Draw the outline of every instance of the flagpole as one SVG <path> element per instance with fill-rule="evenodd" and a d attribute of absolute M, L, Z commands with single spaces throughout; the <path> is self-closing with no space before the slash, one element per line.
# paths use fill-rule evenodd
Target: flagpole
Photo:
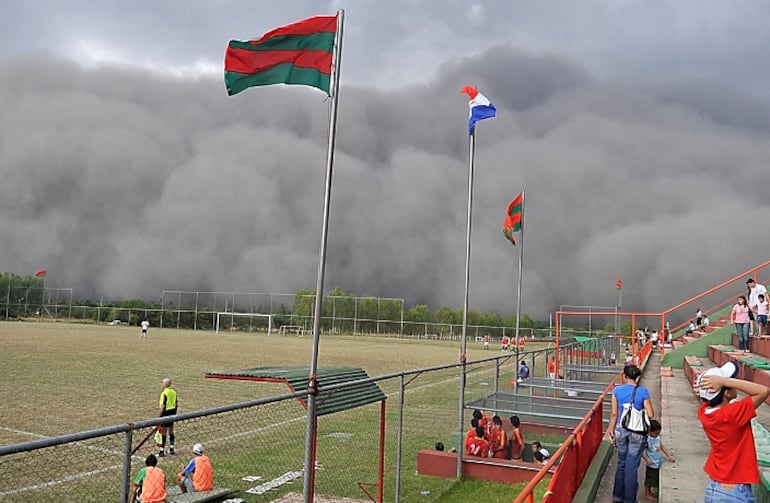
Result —
<path fill-rule="evenodd" d="M 335 147 L 339 89 L 339 80 L 341 59 L 344 18 L 344 10 L 340 9 L 337 13 L 337 29 L 336 27 L 331 92 L 331 99 L 329 118 L 329 132 L 327 150 L 327 158 L 325 192 L 320 244 L 313 326 L 313 336 L 310 371 L 308 379 L 307 416 L 303 478 L 303 503 L 312 503 L 314 498 L 315 458 L 315 452 L 317 429 L 316 413 L 317 409 L 316 401 L 318 384 L 317 377 L 321 319 L 329 217 Z"/>
<path fill-rule="evenodd" d="M 469 300 L 470 267 L 471 247 L 472 200 L 473 192 L 473 183 L 475 160 L 475 126 L 469 136 L 469 159 L 468 182 L 467 218 L 466 227 L 466 248 L 463 310 L 460 361 L 459 412 L 459 430 L 461 439 L 464 426 L 464 395 L 466 383 L 466 363 L 467 359 L 466 355 L 467 339 L 467 320 Z M 457 479 L 462 478 L 462 463 L 463 445 L 458 445 Z"/>
<path fill-rule="evenodd" d="M 519 360 L 520 328 L 521 303 L 522 291 L 523 256 L 524 241 L 523 237 L 525 228 L 524 219 L 526 214 L 525 207 L 525 191 L 522 189 L 521 216 L 521 220 L 520 227 L 521 231 L 519 243 L 518 278 L 517 293 L 517 307 L 516 312 L 515 339 L 516 347 L 515 352 L 516 358 L 515 365 L 517 377 L 518 377 Z"/>
<path fill-rule="evenodd" d="M 42 319 L 43 312 L 47 311 L 46 310 L 45 303 L 45 294 L 46 292 L 45 287 L 47 272 L 48 271 L 43 275 L 42 288 L 41 306 L 39 310 L 38 321 L 41 321 Z"/>

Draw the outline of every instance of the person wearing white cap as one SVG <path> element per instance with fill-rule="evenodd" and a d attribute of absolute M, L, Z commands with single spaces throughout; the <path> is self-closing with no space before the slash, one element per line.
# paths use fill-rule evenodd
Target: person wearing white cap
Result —
<path fill-rule="evenodd" d="M 195 456 L 177 475 L 177 484 L 183 493 L 192 492 L 207 491 L 212 490 L 214 485 L 212 464 L 209 458 L 204 452 L 204 446 L 200 443 L 196 443 L 192 450 Z"/>
<path fill-rule="evenodd" d="M 737 378 L 739 368 L 737 363 L 730 361 L 722 366 L 710 369 L 700 375 L 697 381 L 698 394 L 702 402 L 698 411 L 698 417 L 711 445 L 711 450 L 705 464 L 704 469 L 709 478 L 705 495 L 705 503 L 728 502 L 755 502 L 751 485 L 760 481 L 755 444 L 750 420 L 757 415 L 756 410 L 770 395 L 770 388 L 748 381 Z M 730 402 L 736 398 L 739 390 L 749 396 Z"/>

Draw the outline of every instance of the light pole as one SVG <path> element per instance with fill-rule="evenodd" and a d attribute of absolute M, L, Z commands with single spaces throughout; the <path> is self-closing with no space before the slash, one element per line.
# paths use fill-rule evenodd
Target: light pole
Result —
<path fill-rule="evenodd" d="M 615 319 L 615 334 L 620 336 L 620 327 L 619 316 L 617 313 L 621 310 L 622 302 L 622 280 L 618 279 L 616 282 L 616 288 L 618 292 L 618 300 Z"/>

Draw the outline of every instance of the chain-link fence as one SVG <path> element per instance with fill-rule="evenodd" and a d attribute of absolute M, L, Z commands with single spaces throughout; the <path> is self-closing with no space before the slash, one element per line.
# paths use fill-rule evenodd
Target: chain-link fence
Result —
<path fill-rule="evenodd" d="M 369 385 L 376 381 L 388 400 L 318 417 L 315 441 L 316 465 L 313 486 L 316 494 L 363 499 L 376 499 L 381 476 L 384 501 L 426 501 L 425 494 L 439 495 L 455 481 L 416 476 L 416 454 L 420 449 L 433 448 L 438 441 L 462 452 L 462 429 L 459 422 L 459 388 L 462 365 L 451 364 L 366 379 Z M 216 486 L 238 490 L 237 496 L 247 502 L 268 502 L 290 492 L 302 494 L 307 415 L 301 401 L 308 393 L 304 391 L 175 416 L 175 455 L 169 453 L 169 444 L 159 462 L 169 487 L 174 486 L 177 473 L 193 456 L 192 445 L 202 443 L 213 462 Z M 130 484 L 148 455 L 157 452 L 155 434 L 163 419 L 154 419 L 0 447 L 0 502 L 82 502 L 129 501 Z M 465 367 L 466 381 L 462 404 L 512 388 L 518 359 L 530 362 L 533 375 L 544 375 L 546 362 L 556 349 L 547 349 L 509 354 L 467 363 Z M 366 384 L 359 381 L 324 387 L 320 381 L 319 393 L 344 387 L 355 388 Z M 581 348 L 577 342 L 561 348 L 561 359 Z M 175 489 L 169 491 L 171 502 Z"/>
<path fill-rule="evenodd" d="M 131 306 L 73 301 L 72 288 L 55 288 L 36 286 L 8 286 L 0 295 L 0 316 L 7 320 L 16 319 L 62 320 L 101 324 L 136 325 L 146 319 L 152 327 L 201 330 L 216 330 L 218 314 L 235 313 L 240 316 L 228 319 L 228 330 L 251 332 L 267 330 L 267 320 L 247 315 L 273 315 L 273 328 L 288 327 L 287 334 L 305 334 L 312 331 L 315 295 L 259 293 L 164 291 L 160 303 Z M 396 298 L 337 296 L 324 296 L 321 324 L 321 333 L 340 335 L 381 336 L 457 341 L 461 339 L 462 327 L 461 321 L 414 321 L 406 318 L 404 299 Z M 494 326 L 472 318 L 467 326 L 467 336 L 473 340 L 489 336 L 497 342 L 503 337 L 513 337 L 516 331 L 510 326 Z M 520 336 L 527 338 L 552 336 L 552 330 L 546 328 L 538 330 L 522 326 Z"/>
<path fill-rule="evenodd" d="M 8 446 L 0 447 L 0 501 L 17 502 L 52 502 L 75 501 L 82 502 L 129 501 L 130 480 L 145 463 L 146 456 L 159 452 L 155 438 L 161 418 Z M 301 472 L 303 464 L 304 438 L 306 415 L 296 400 L 303 392 L 175 416 L 176 453 L 172 455 L 167 444 L 165 457 L 159 458 L 158 466 L 163 470 L 172 496 L 177 474 L 193 456 L 191 449 L 195 443 L 202 443 L 215 466 L 216 485 L 246 491 L 280 477 L 287 472 Z"/>

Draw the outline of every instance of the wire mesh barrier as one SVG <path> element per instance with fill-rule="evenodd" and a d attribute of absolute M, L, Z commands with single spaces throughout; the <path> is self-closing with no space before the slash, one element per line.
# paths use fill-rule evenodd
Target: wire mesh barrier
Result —
<path fill-rule="evenodd" d="M 279 397 L 176 416 L 175 429 L 175 452 L 171 455 L 170 444 L 166 446 L 165 457 L 158 457 L 158 465 L 164 472 L 170 495 L 175 493 L 176 476 L 193 456 L 192 445 L 202 443 L 213 464 L 216 485 L 258 495 L 270 491 L 273 496 L 297 487 L 297 476 L 280 484 L 268 484 L 289 472 L 302 473 L 306 414 L 296 399 L 296 395 Z M 145 464 L 147 456 L 158 453 L 156 442 L 159 418 L 138 423 L 8 446 L 0 447 L 0 501 L 17 502 L 51 502 L 74 501 L 83 502 L 130 501 L 128 483 Z M 297 439 L 289 443 L 285 439 Z"/>
<path fill-rule="evenodd" d="M 558 464 L 548 484 L 548 490 L 542 499 L 543 503 L 566 503 L 570 502 L 580 486 L 585 471 L 596 453 L 603 436 L 603 413 L 605 396 L 612 391 L 613 385 L 609 384 L 603 393 L 596 401 L 584 418 L 575 428 L 566 440 L 550 459 L 515 499 L 513 503 L 533 503 L 534 499 L 533 495 L 536 488 L 554 465 Z"/>
<path fill-rule="evenodd" d="M 44 287 L 36 283 L 22 286 L 6 286 L 0 293 L 0 317 L 6 320 L 75 321 L 86 323 L 136 326 L 145 319 L 152 327 L 201 330 L 218 330 L 218 315 L 229 313 L 234 316 L 227 319 L 227 331 L 267 331 L 266 321 L 257 319 L 255 315 L 271 315 L 276 329 L 285 326 L 294 328 L 282 332 L 301 334 L 312 330 L 314 294 L 298 294 L 229 292 L 163 291 L 160 302 L 126 306 L 119 303 L 97 303 L 73 299 L 73 288 Z M 431 340 L 460 341 L 463 325 L 444 315 L 441 320 L 423 321 L 409 320 L 403 299 L 365 296 L 361 297 L 328 295 L 324 297 L 323 311 L 321 315 L 321 331 L 326 334 L 417 338 Z M 497 341 L 503 337 L 513 338 L 515 333 L 511 320 L 506 321 L 509 326 L 487 325 L 472 319 L 467 327 L 469 340 L 478 340 L 488 335 Z M 551 330 L 522 327 L 520 333 L 522 338 L 551 337 Z M 426 319 L 431 320 L 430 313 L 423 313 Z"/>
<path fill-rule="evenodd" d="M 312 451 L 314 455 L 312 490 L 317 495 L 368 501 L 423 501 L 426 494 L 440 494 L 449 488 L 456 480 L 416 475 L 418 450 L 433 449 L 439 441 L 448 450 L 464 451 L 464 433 L 470 421 L 469 403 L 502 392 L 525 393 L 516 383 L 517 359 L 530 362 L 532 370 L 545 374 L 546 364 L 554 348 L 492 357 L 463 365 L 453 364 L 325 385 L 319 376 L 318 404 L 319 412 Z M 246 502 L 267 502 L 303 494 L 308 414 L 302 404 L 309 392 L 303 391 L 174 416 L 175 454 L 170 453 L 170 433 L 158 465 L 165 474 L 170 503 L 174 501 L 176 476 L 193 456 L 192 445 L 202 443 L 214 467 L 215 486 L 237 490 L 237 497 Z M 165 425 L 169 418 L 158 418 L 0 447 L 0 502 L 81 502 L 130 501 L 130 486 L 149 454 L 157 454 L 156 436 L 159 425 Z M 387 399 L 345 408 L 336 403 L 343 392 L 357 398 L 374 382 Z M 464 369 L 465 391 L 460 406 L 458 392 Z M 459 425 L 460 410 L 464 410 L 464 425 Z"/>
<path fill-rule="evenodd" d="M 124 454 L 124 435 L 113 434 L 106 436 L 98 437 L 30 451 L 24 451 L 4 456 L 0 460 L 0 501 L 17 502 L 51 502 L 74 501 L 91 502 L 120 501 L 121 478 Z"/>

